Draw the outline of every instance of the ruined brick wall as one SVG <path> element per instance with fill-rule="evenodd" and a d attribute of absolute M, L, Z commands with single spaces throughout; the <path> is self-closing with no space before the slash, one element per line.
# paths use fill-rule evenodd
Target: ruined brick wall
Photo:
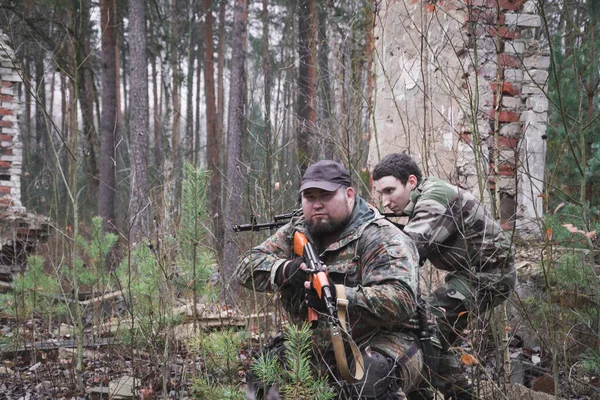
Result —
<path fill-rule="evenodd" d="M 18 118 L 23 107 L 18 97 L 18 86 L 21 82 L 18 67 L 15 63 L 15 54 L 8 42 L 7 36 L 0 31 L 0 292 L 10 290 L 10 283 L 15 275 L 23 271 L 26 267 L 28 255 L 34 252 L 38 241 L 47 239 L 48 231 L 48 224 L 45 218 L 26 211 L 21 202 L 21 187 L 20 180 L 22 169 L 22 147 L 19 137 L 19 131 Z"/>
<path fill-rule="evenodd" d="M 21 81 L 17 68 L 14 64 L 15 55 L 9 44 L 5 34 L 0 33 L 0 210 L 5 209 L 18 212 L 25 211 L 21 203 L 21 185 L 20 181 L 22 166 L 22 149 L 19 137 L 18 117 L 22 108 L 18 100 L 17 86 Z"/>
<path fill-rule="evenodd" d="M 499 191 L 501 220 L 509 227 L 516 221 L 517 227 L 523 236 L 538 234 L 535 216 L 542 213 L 539 195 L 543 190 L 545 147 L 543 136 L 546 126 L 548 102 L 544 93 L 550 59 L 534 38 L 542 22 L 533 1 L 519 0 L 480 0 L 432 2 L 412 0 L 400 2 L 382 2 L 375 35 L 377 42 L 377 83 L 374 136 L 371 142 L 369 163 L 372 167 L 380 157 L 392 152 L 408 151 L 420 162 L 426 174 L 438 176 L 471 190 L 485 200 L 490 201 L 490 191 Z M 498 179 L 494 176 L 497 167 Z"/>

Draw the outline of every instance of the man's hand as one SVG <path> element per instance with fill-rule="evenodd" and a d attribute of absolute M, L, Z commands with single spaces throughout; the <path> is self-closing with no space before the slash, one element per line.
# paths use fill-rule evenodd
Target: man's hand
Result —
<path fill-rule="evenodd" d="M 285 263 L 278 269 L 276 276 L 276 284 L 279 286 L 288 286 L 301 288 L 304 287 L 304 283 L 308 280 L 308 274 L 306 271 L 307 267 L 303 257 L 298 257 Z"/>
<path fill-rule="evenodd" d="M 306 290 L 306 302 L 309 307 L 321 313 L 327 313 L 329 312 L 327 308 L 324 296 L 320 299 L 319 295 L 310 282 L 306 282 L 304 286 Z M 336 292 L 335 285 L 329 280 L 329 286 L 331 293 L 333 306 L 336 306 Z"/>

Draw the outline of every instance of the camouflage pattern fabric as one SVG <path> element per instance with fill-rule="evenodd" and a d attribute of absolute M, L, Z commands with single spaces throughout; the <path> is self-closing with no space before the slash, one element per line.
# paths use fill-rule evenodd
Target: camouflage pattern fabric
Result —
<path fill-rule="evenodd" d="M 352 327 L 352 337 L 362 348 L 372 344 L 395 360 L 402 360 L 407 348 L 415 344 L 412 338 L 406 343 L 406 335 L 397 335 L 415 324 L 414 320 L 417 304 L 416 297 L 418 281 L 418 256 L 416 248 L 409 238 L 360 197 L 356 195 L 356 203 L 349 222 L 337 241 L 324 249 L 317 238 L 312 238 L 305 226 L 303 217 L 295 218 L 260 245 L 249 251 L 241 260 L 236 271 L 237 277 L 243 286 L 258 291 L 279 291 L 274 279 L 276 270 L 285 262 L 295 257 L 293 250 L 293 233 L 300 230 L 312 242 L 326 266 L 331 283 L 345 285 L 348 302 L 349 321 Z M 283 305 L 293 322 L 300 324 L 306 321 L 307 309 L 304 299 L 304 290 L 286 287 L 281 293 Z M 321 354 L 328 353 L 330 342 L 326 316 L 319 315 L 319 326 L 312 334 Z M 422 357 L 419 352 L 404 363 L 410 368 L 405 386 L 416 385 L 414 377 L 421 375 Z"/>
<path fill-rule="evenodd" d="M 450 272 L 446 278 L 446 284 L 437 289 L 429 299 L 433 311 L 438 318 L 445 319 L 449 325 L 459 329 L 467 319 L 463 311 L 481 310 L 498 304 L 506 299 L 513 289 L 516 281 L 516 275 L 510 242 L 506 234 L 484 205 L 471 193 L 439 179 L 430 177 L 422 181 L 411 195 L 410 202 L 403 212 L 410 218 L 403 231 L 413 239 L 418 249 L 421 260 L 427 259 L 436 267 Z M 442 325 L 442 333 L 447 334 L 449 330 Z M 446 314 L 442 315 L 440 307 L 445 309 Z M 464 321 L 459 321 L 459 315 Z"/>

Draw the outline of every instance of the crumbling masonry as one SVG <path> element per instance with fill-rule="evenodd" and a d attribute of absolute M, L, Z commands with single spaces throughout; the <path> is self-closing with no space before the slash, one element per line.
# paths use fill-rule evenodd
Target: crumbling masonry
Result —
<path fill-rule="evenodd" d="M 543 183 L 546 148 L 544 138 L 547 119 L 548 101 L 545 93 L 550 59 L 536 38 L 542 22 L 534 1 L 514 0 L 464 0 L 432 1 L 410 0 L 381 2 L 375 35 L 377 53 L 375 127 L 370 149 L 369 164 L 374 165 L 380 157 L 392 152 L 407 151 L 415 156 L 427 174 L 439 176 L 474 191 L 489 201 L 489 192 L 499 191 L 500 215 L 506 229 L 515 225 L 522 236 L 534 236 L 540 234 L 535 220 L 542 212 Z"/>
<path fill-rule="evenodd" d="M 17 86 L 22 82 L 17 67 L 14 63 L 15 58 L 14 51 L 9 47 L 6 35 L 0 32 L 0 292 L 8 289 L 15 274 L 23 270 L 26 264 L 27 257 L 35 248 L 37 242 L 41 239 L 45 239 L 48 232 L 48 225 L 44 218 L 27 212 L 21 202 L 22 145 L 20 141 L 18 119 L 22 106 L 18 100 Z"/>

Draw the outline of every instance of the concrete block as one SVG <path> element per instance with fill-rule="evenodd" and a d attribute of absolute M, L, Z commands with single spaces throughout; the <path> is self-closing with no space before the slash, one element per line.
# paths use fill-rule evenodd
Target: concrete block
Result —
<path fill-rule="evenodd" d="M 498 179 L 497 185 L 497 189 L 507 193 L 511 195 L 515 195 L 516 193 L 516 180 L 511 176 L 499 176 Z"/>
<path fill-rule="evenodd" d="M 499 134 L 508 137 L 519 137 L 521 134 L 521 124 L 517 122 L 513 123 L 504 124 L 504 125 L 500 127 Z"/>
<path fill-rule="evenodd" d="M 523 83 L 529 83 L 533 82 L 536 83 L 541 86 L 545 85 L 548 79 L 548 75 L 549 75 L 548 71 L 544 70 L 531 70 L 523 76 Z"/>
<path fill-rule="evenodd" d="M 537 1 L 529 0 L 525 2 L 523 6 L 522 13 L 527 14 L 539 14 L 538 12 L 538 8 L 536 2 Z"/>
<path fill-rule="evenodd" d="M 4 127 L 2 128 L 0 128 L 2 135 L 17 135 L 19 132 L 19 130 L 14 128 Z"/>
<path fill-rule="evenodd" d="M 520 118 L 520 120 L 524 125 L 530 123 L 539 123 L 537 122 L 546 123 L 547 121 L 547 112 L 536 112 L 529 110 L 521 113 Z"/>
<path fill-rule="evenodd" d="M 533 111 L 537 113 L 540 113 L 548 111 L 549 106 L 549 102 L 547 97 L 545 96 L 541 96 L 537 95 L 539 96 L 532 96 L 526 99 L 526 107 Z"/>
<path fill-rule="evenodd" d="M 14 95 L 14 90 L 12 87 L 8 87 L 2 86 L 0 89 L 0 94 L 7 95 Z"/>
<path fill-rule="evenodd" d="M 7 75 L 3 75 L 2 78 L 3 81 L 12 82 L 21 82 L 21 78 L 18 74 L 14 73 L 13 74 Z"/>
<path fill-rule="evenodd" d="M 5 75 L 9 75 L 14 73 L 14 72 L 13 68 L 1 66 L 0 69 L 0 76 Z"/>
<path fill-rule="evenodd" d="M 509 26 L 528 27 L 541 27 L 541 17 L 536 14 L 514 13 L 505 13 L 505 24 Z"/>
<path fill-rule="evenodd" d="M 523 104 L 522 100 L 518 97 L 504 96 L 502 98 L 501 104 L 503 108 L 514 110 L 518 109 L 519 107 L 523 105 Z"/>
<path fill-rule="evenodd" d="M 540 69 L 545 70 L 549 69 L 550 65 L 550 61 L 551 61 L 549 56 L 537 55 L 533 55 L 535 56 L 524 57 L 523 62 L 524 66 L 529 69 Z"/>
<path fill-rule="evenodd" d="M 522 95 L 545 95 L 545 93 L 543 89 L 545 87 L 532 83 L 530 84 L 526 84 L 522 85 L 521 92 Z"/>
<path fill-rule="evenodd" d="M 506 69 L 504 72 L 504 77 L 505 81 L 513 83 L 519 83 L 523 82 L 524 75 L 524 71 L 521 69 Z"/>
<path fill-rule="evenodd" d="M 526 48 L 525 41 L 521 40 L 513 40 L 515 41 L 505 43 L 504 50 L 507 54 L 512 54 L 510 55 L 518 54 L 522 54 L 525 52 Z"/>
<path fill-rule="evenodd" d="M 3 115 L 1 118 L 2 121 L 14 122 L 13 123 L 17 121 L 17 120 L 16 116 L 12 115 Z"/>
<path fill-rule="evenodd" d="M 13 110 L 17 109 L 21 109 L 22 105 L 20 103 L 14 102 L 2 102 L 1 104 L 0 102 L 0 107 L 4 109 L 13 109 Z"/>

